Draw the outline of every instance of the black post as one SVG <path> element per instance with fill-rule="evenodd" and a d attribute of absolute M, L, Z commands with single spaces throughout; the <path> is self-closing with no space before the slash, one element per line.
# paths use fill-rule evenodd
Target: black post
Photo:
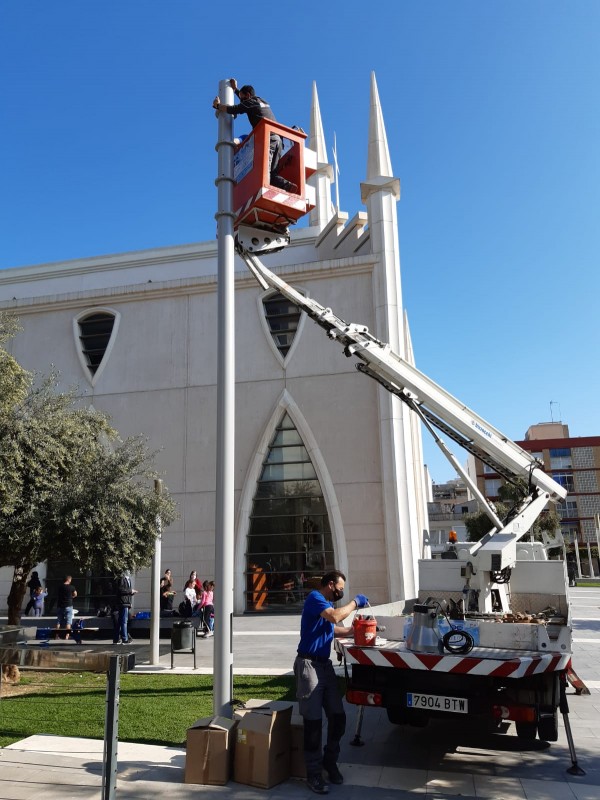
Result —
<path fill-rule="evenodd" d="M 106 708 L 103 769 L 102 780 L 102 800 L 116 800 L 116 786 L 118 762 L 118 733 L 119 711 L 120 667 L 120 657 L 115 655 L 110 657 L 109 669 L 107 675 Z"/>

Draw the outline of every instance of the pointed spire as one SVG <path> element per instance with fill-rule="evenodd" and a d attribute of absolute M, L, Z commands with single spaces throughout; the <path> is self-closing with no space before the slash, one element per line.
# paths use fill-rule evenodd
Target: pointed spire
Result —
<path fill-rule="evenodd" d="M 310 136 L 308 146 L 317 153 L 317 161 L 323 163 L 327 162 L 327 152 L 317 90 L 316 81 L 313 82 L 310 127 Z"/>
<path fill-rule="evenodd" d="M 366 203 L 372 193 L 384 190 L 392 192 L 396 200 L 400 200 L 400 183 L 398 179 L 393 177 L 392 169 L 386 133 L 375 74 L 371 72 L 371 91 L 367 169 L 366 181 L 361 184 L 361 200 Z"/>
<path fill-rule="evenodd" d="M 332 168 L 327 161 L 327 152 L 316 84 L 314 81 L 313 86 L 311 109 L 310 134 L 307 147 L 316 152 L 317 158 L 317 170 L 308 180 L 309 184 L 315 188 L 316 196 L 316 205 L 310 213 L 310 226 L 317 226 L 322 232 L 335 212 L 331 200 L 331 186 L 333 175 Z"/>
<path fill-rule="evenodd" d="M 367 181 L 380 177 L 393 177 L 392 169 L 386 133 L 375 74 L 371 72 L 371 88 L 368 149 L 367 172 Z"/>

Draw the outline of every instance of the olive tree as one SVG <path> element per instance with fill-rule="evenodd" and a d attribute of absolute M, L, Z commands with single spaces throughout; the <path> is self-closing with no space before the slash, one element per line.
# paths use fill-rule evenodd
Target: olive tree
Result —
<path fill-rule="evenodd" d="M 175 517 L 175 505 L 167 490 L 159 494 L 154 491 L 154 455 L 140 436 L 121 440 L 105 415 L 81 403 L 74 391 L 58 391 L 55 374 L 36 382 L 8 353 L 3 346 L 15 327 L 4 317 L 0 317 L 0 528 L 0 566 L 13 566 L 13 579 L 8 598 L 8 624 L 19 624 L 28 573 L 36 564 L 49 559 L 70 561 L 81 568 L 115 573 L 126 569 L 135 570 L 150 564 L 154 550 L 157 516 L 167 526 Z"/>

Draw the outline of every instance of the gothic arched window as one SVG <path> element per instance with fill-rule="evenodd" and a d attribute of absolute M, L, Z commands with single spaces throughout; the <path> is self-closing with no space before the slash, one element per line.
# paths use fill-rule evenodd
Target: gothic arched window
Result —
<path fill-rule="evenodd" d="M 307 593 L 320 585 L 320 579 L 325 572 L 334 568 L 333 542 L 323 493 L 310 457 L 299 433 L 287 412 L 275 431 L 256 487 L 247 542 L 246 561 L 246 610 L 251 611 L 298 611 Z"/>
<path fill-rule="evenodd" d="M 275 345 L 280 353 L 285 358 L 289 351 L 297 331 L 301 315 L 300 311 L 296 305 L 284 297 L 280 292 L 263 297 L 263 305 L 268 328 Z"/>
<path fill-rule="evenodd" d="M 103 308 L 99 308 L 80 313 L 74 320 L 74 331 L 79 357 L 88 377 L 93 385 L 104 367 L 113 345 L 118 328 L 120 316 L 118 312 Z"/>

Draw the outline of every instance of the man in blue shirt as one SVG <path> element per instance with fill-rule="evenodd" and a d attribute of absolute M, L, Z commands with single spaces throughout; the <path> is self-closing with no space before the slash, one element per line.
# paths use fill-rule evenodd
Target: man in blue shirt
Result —
<path fill-rule="evenodd" d="M 327 794 L 329 789 L 322 776 L 322 768 L 327 772 L 330 782 L 340 784 L 344 781 L 337 765 L 340 749 L 340 741 L 345 731 L 346 717 L 330 655 L 334 636 L 349 635 L 353 629 L 339 624 L 353 612 L 368 605 L 368 598 L 360 593 L 348 603 L 336 609 L 332 604 L 343 599 L 346 577 L 340 570 L 333 570 L 322 576 L 320 589 L 312 591 L 305 600 L 301 620 L 301 635 L 297 656 L 294 663 L 299 710 L 304 719 L 304 749 L 308 786 L 317 794 Z M 327 717 L 327 741 L 322 753 L 321 749 L 322 713 L 323 709 Z"/>

